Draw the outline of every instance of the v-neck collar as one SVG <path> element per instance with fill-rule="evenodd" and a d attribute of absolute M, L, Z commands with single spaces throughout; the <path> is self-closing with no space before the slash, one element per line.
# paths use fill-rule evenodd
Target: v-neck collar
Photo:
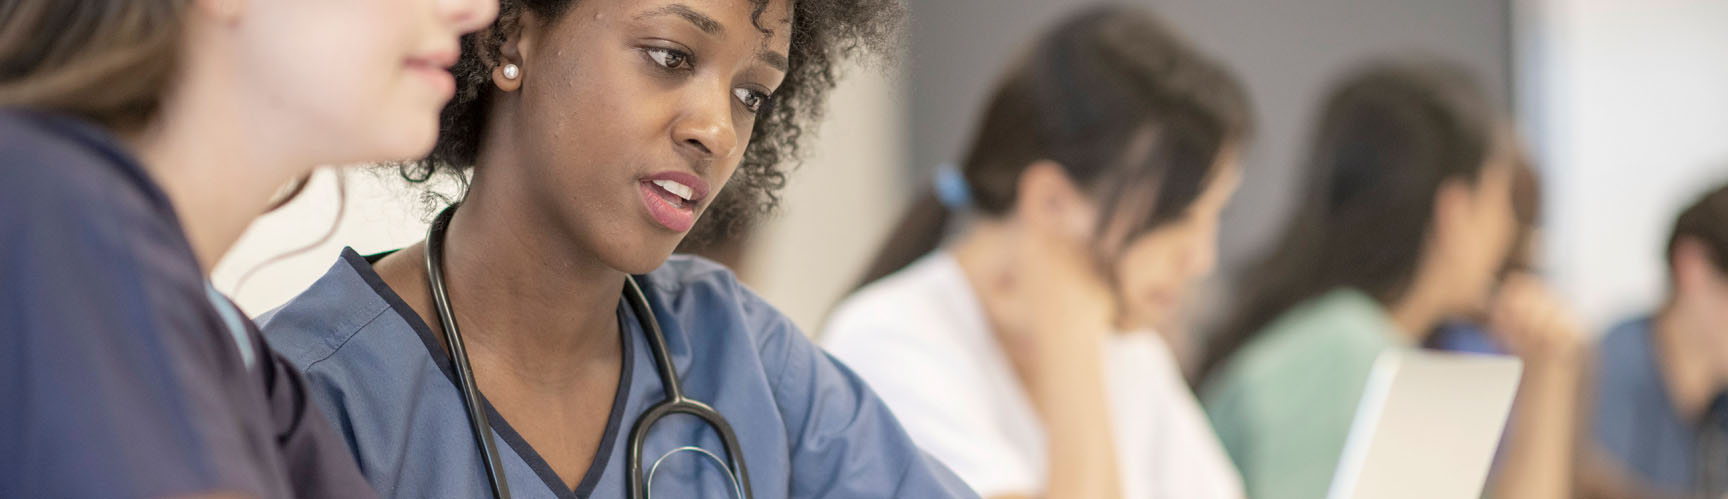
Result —
<path fill-rule="evenodd" d="M 632 383 L 635 359 L 635 341 L 641 335 L 634 314 L 620 296 L 617 313 L 621 334 L 621 372 L 603 437 L 585 474 L 574 490 L 567 488 L 561 478 L 545 459 L 521 436 L 481 393 L 481 399 L 491 427 L 517 455 L 521 457 L 556 497 L 572 499 L 588 497 L 597 486 L 608 464 L 620 430 Z M 391 308 L 413 329 L 437 367 L 451 383 L 451 389 L 460 390 L 450 357 L 429 326 L 376 272 L 372 264 L 392 252 L 361 256 L 351 248 L 345 248 L 342 257 Z"/>

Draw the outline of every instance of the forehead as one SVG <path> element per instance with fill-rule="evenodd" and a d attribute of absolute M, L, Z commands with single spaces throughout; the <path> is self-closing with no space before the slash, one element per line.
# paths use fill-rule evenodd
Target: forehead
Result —
<path fill-rule="evenodd" d="M 608 16 L 627 21 L 668 20 L 689 22 L 705 32 L 728 40 L 749 41 L 763 45 L 767 49 L 784 52 L 790 44 L 792 17 L 794 13 L 792 0 L 601 0 L 592 2 L 597 10 L 596 19 Z"/>

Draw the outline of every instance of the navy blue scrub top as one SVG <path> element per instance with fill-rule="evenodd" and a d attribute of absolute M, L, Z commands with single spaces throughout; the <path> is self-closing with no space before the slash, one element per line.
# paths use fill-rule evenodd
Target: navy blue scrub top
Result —
<path fill-rule="evenodd" d="M 724 267 L 698 258 L 675 256 L 655 272 L 638 278 L 663 330 L 670 356 L 687 395 L 714 407 L 731 423 L 740 441 L 755 495 L 761 498 L 939 498 L 976 496 L 951 472 L 916 446 L 880 399 L 855 374 L 810 342 L 790 321 L 737 282 Z M 490 497 L 487 479 L 445 351 L 425 322 L 374 272 L 370 261 L 350 249 L 307 291 L 260 320 L 269 342 L 307 375 L 313 390 L 359 459 L 363 473 L 385 497 Z M 512 494 L 517 498 L 624 497 L 628 436 L 642 412 L 665 397 L 646 338 L 630 307 L 620 298 L 617 318 L 630 335 L 621 352 L 624 360 L 605 433 L 591 467 L 572 491 L 493 407 L 485 407 Z M 649 488 L 654 498 L 731 497 L 730 483 L 721 468 L 688 451 L 669 457 Z M 643 453 L 643 470 L 674 447 L 699 446 L 725 458 L 719 438 L 704 424 L 689 415 L 662 419 L 649 434 Z"/>
<path fill-rule="evenodd" d="M 245 329 L 233 331 L 214 301 L 169 200 L 115 138 L 99 127 L 66 116 L 0 109 L 0 497 L 157 497 L 213 492 L 235 492 L 257 497 L 374 497 L 339 436 L 311 403 L 299 374 L 267 350 L 253 323 L 240 318 L 232 323 Z M 253 353 L 251 367 L 243 353 Z"/>

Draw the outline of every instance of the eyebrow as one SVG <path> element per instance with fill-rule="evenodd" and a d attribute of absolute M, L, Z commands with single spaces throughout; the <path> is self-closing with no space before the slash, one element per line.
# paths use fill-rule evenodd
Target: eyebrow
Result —
<path fill-rule="evenodd" d="M 788 72 L 789 63 L 786 55 L 767 50 L 763 50 L 758 52 L 757 56 L 758 60 L 783 73 Z"/>
<path fill-rule="evenodd" d="M 696 10 L 684 4 L 672 4 L 646 12 L 636 16 L 637 21 L 664 16 L 677 16 L 689 22 L 705 33 L 711 36 L 724 36 L 725 30 L 724 26 L 711 17 Z M 789 61 L 786 55 L 764 49 L 758 52 L 757 57 L 759 61 L 783 73 L 789 72 Z"/>
<path fill-rule="evenodd" d="M 674 15 L 682 18 L 689 22 L 705 33 L 712 36 L 722 36 L 725 30 L 721 24 L 712 18 L 684 4 L 671 4 L 636 16 L 637 21 L 661 16 Z"/>

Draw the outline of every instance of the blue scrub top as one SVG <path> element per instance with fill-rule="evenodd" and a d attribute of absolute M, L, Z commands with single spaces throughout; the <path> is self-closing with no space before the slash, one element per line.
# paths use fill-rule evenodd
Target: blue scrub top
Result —
<path fill-rule="evenodd" d="M 98 126 L 63 115 L 0 110 L 0 498 L 75 497 L 162 497 L 230 491 L 253 497 L 367 497 L 373 495 L 339 436 L 311 404 L 297 371 L 267 351 L 254 325 L 233 313 L 233 322 L 224 318 L 225 299 L 211 293 L 169 199 L 115 137 Z"/>
<path fill-rule="evenodd" d="M 725 268 L 699 258 L 676 256 L 650 275 L 638 277 L 664 332 L 670 356 L 687 395 L 712 406 L 728 419 L 741 443 L 756 497 L 797 497 L 976 497 L 953 473 L 917 448 L 881 400 L 852 372 L 812 344 L 788 319 L 738 283 Z M 446 354 L 426 323 L 378 276 L 367 259 L 348 248 L 326 274 L 301 295 L 260 319 L 270 343 L 305 373 L 327 413 L 348 440 L 368 480 L 386 497 L 490 497 L 489 486 Z M 599 453 L 576 490 L 571 490 L 492 406 L 486 408 L 514 497 L 624 497 L 629 431 L 642 412 L 665 397 L 644 332 L 621 296 L 618 320 L 629 329 L 622 375 Z M 731 497 L 730 483 L 721 469 L 697 454 L 685 452 L 669 458 L 650 487 L 654 497 Z M 718 435 L 694 417 L 674 416 L 661 420 L 650 434 L 643 455 L 643 470 L 671 449 L 695 444 L 725 458 Z"/>
<path fill-rule="evenodd" d="M 1598 347 L 1593 433 L 1600 446 L 1645 484 L 1658 489 L 1651 492 L 1681 496 L 1720 496 L 1728 487 L 1721 479 L 1728 476 L 1728 414 L 1721 395 L 1699 422 L 1695 415 L 1680 415 L 1668 393 L 1660 366 L 1661 360 L 1652 332 L 1653 319 L 1646 317 L 1623 322 L 1604 335 Z"/>

